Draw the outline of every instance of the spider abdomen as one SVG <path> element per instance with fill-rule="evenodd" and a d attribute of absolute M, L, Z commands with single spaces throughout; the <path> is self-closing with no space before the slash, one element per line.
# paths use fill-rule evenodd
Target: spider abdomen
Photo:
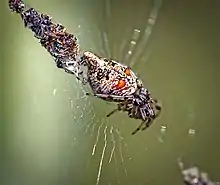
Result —
<path fill-rule="evenodd" d="M 102 58 L 95 54 L 91 52 L 84 52 L 82 59 L 87 65 L 88 67 L 88 73 L 87 75 L 89 80 L 90 86 L 94 93 L 101 94 L 116 96 L 128 96 L 133 94 L 136 92 L 138 84 L 137 83 L 137 77 L 131 69 L 127 66 L 115 61 L 104 58 Z"/>

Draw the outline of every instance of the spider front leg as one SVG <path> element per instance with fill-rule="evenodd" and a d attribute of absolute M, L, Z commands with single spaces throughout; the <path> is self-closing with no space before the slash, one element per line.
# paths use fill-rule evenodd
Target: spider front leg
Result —
<path fill-rule="evenodd" d="M 142 131 L 147 129 L 148 128 L 149 128 L 153 121 L 153 119 L 149 118 L 147 122 L 145 122 L 145 125 L 142 129 Z"/>
<path fill-rule="evenodd" d="M 156 99 L 151 98 L 151 104 L 154 108 L 156 113 L 155 117 L 156 116 L 157 118 L 160 113 L 162 109 L 162 107 L 158 102 Z"/>
<path fill-rule="evenodd" d="M 162 106 L 158 104 L 155 104 L 154 106 L 156 110 L 155 111 L 155 117 L 158 117 L 161 112 L 162 108 Z"/>
<path fill-rule="evenodd" d="M 162 108 L 163 107 L 159 104 L 157 99 L 151 98 L 151 102 L 153 103 L 155 108 L 156 108 L 156 110 L 160 111 Z"/>
<path fill-rule="evenodd" d="M 141 123 L 137 128 L 136 130 L 132 132 L 132 135 L 136 134 L 140 129 L 141 131 L 141 127 L 143 131 L 145 129 L 148 127 L 149 127 L 150 124 L 149 123 L 151 122 L 150 118 L 146 118 L 148 119 L 142 122 Z M 143 129 L 142 127 L 145 123 L 145 127 Z"/>
<path fill-rule="evenodd" d="M 162 107 L 161 105 L 157 104 L 155 106 L 156 110 L 161 111 Z"/>

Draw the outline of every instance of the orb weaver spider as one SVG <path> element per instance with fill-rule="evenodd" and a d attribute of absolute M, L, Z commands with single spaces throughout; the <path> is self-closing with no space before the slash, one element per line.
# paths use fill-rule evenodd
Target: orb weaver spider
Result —
<path fill-rule="evenodd" d="M 100 98 L 106 101 L 117 102 L 117 108 L 110 112 L 107 116 L 108 117 L 119 111 L 127 112 L 129 117 L 136 119 L 141 119 L 142 121 L 138 128 L 131 134 L 134 134 L 141 129 L 144 130 L 150 126 L 150 125 L 160 113 L 162 107 L 159 105 L 157 100 L 152 98 L 148 90 L 142 86 L 144 85 L 129 67 L 113 60 L 102 58 L 95 54 L 91 52 L 85 52 L 81 58 L 81 63 L 85 63 L 88 67 L 87 75 L 88 79 L 87 79 L 93 93 L 93 96 Z M 146 126 L 141 128 L 144 124 Z M 91 95 L 89 92 L 87 95 Z"/>
<path fill-rule="evenodd" d="M 108 114 L 107 118 L 118 111 L 122 111 L 127 112 L 130 118 L 139 119 L 143 120 L 140 126 L 131 134 L 135 134 L 145 124 L 144 130 L 153 122 L 158 115 L 161 109 L 161 107 L 156 100 L 151 97 L 149 91 L 143 87 L 143 84 L 131 69 L 127 66 L 113 60 L 102 58 L 95 54 L 86 50 L 81 57 L 78 40 L 74 35 L 67 32 L 65 27 L 60 24 L 52 22 L 52 18 L 48 15 L 39 13 L 33 8 L 27 8 L 22 0 L 9 0 L 9 8 L 14 12 L 20 14 L 25 26 L 31 30 L 36 38 L 40 40 L 40 44 L 50 53 L 56 63 L 57 67 L 63 69 L 65 72 L 76 75 L 76 78 L 81 81 L 83 85 L 89 83 L 93 93 L 93 95 L 106 101 L 117 102 L 117 108 Z M 88 68 L 85 73 L 84 67 Z"/>

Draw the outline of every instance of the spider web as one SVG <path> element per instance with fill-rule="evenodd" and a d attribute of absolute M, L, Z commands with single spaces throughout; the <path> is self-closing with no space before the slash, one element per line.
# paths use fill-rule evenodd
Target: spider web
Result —
<path fill-rule="evenodd" d="M 164 148 L 164 154 L 166 157 L 166 150 L 176 150 L 171 147 L 168 149 L 168 145 L 164 146 L 167 139 L 167 126 L 163 124 L 160 119 L 156 120 L 156 129 L 151 132 L 146 131 L 138 133 L 134 136 L 131 135 L 132 131 L 138 126 L 139 121 L 130 119 L 125 113 L 118 113 L 107 119 L 105 115 L 117 105 L 105 102 L 93 97 L 88 97 L 84 94 L 89 91 L 89 86 L 83 86 L 71 75 L 63 74 L 63 86 L 59 87 L 54 87 L 51 93 L 54 99 L 59 99 L 61 94 L 64 93 L 66 102 L 61 105 L 68 108 L 68 113 L 62 113 L 69 117 L 69 131 L 70 141 L 69 146 L 71 149 L 71 156 L 69 161 L 73 168 L 78 170 L 72 174 L 76 184 L 116 185 L 127 184 L 129 185 L 162 184 L 157 174 L 165 172 L 154 167 L 155 163 L 159 163 L 163 161 L 158 153 L 152 153 L 157 146 Z M 103 1 L 105 9 L 99 12 L 100 17 L 96 19 L 105 20 L 106 24 L 88 24 L 87 17 L 81 17 L 77 22 L 77 30 L 74 31 L 79 39 L 80 45 L 84 51 L 88 49 L 102 56 L 115 59 L 132 67 L 137 74 L 141 77 L 143 72 L 139 66 L 150 66 L 150 60 L 154 52 L 153 43 L 153 34 L 158 17 L 162 4 L 162 0 L 155 0 L 147 7 L 145 13 L 138 12 L 130 17 L 121 14 L 118 22 L 114 28 L 118 12 L 113 8 L 118 4 L 113 1 L 108 0 Z M 187 121 L 193 123 L 195 119 L 194 109 L 187 107 Z M 189 129 L 187 133 L 191 136 L 195 135 L 195 129 Z M 40 111 L 40 106 L 36 99 L 35 104 L 37 111 Z M 121 21 L 130 20 L 126 24 L 120 25 Z M 176 164 L 176 160 L 174 156 L 171 160 Z M 81 176 L 77 177 L 78 174 L 83 174 L 87 177 Z M 143 19 L 147 21 L 143 25 Z M 140 18 L 141 22 L 137 22 Z M 164 164 L 169 165 L 165 161 Z M 129 10 L 132 11 L 132 6 Z M 66 25 L 64 21 L 63 25 Z M 173 175 L 179 175 L 178 173 Z"/>
<path fill-rule="evenodd" d="M 90 141 L 90 150 L 87 150 L 88 160 L 85 165 L 87 169 L 91 171 L 91 167 L 96 163 L 95 168 L 95 172 L 93 181 L 95 185 L 104 184 L 129 184 L 145 184 L 148 180 L 146 179 L 135 180 L 130 177 L 133 172 L 130 166 L 137 160 L 135 156 L 131 156 L 130 148 L 128 142 L 128 137 L 132 137 L 131 132 L 136 128 L 137 124 L 122 114 L 117 115 L 121 121 L 115 124 L 115 119 L 113 120 L 105 118 L 107 111 L 100 111 L 94 107 L 94 103 L 105 107 L 110 106 L 109 110 L 115 106 L 90 97 L 86 97 L 85 94 L 88 90 L 87 86 L 82 87 L 81 84 L 74 84 L 73 89 L 79 91 L 80 91 L 81 96 L 73 97 L 70 94 L 71 90 L 66 91 L 69 97 L 70 107 L 73 113 L 72 117 L 73 121 L 79 128 L 77 135 L 73 137 L 73 146 L 78 147 L 82 137 Z M 157 20 L 160 8 L 162 4 L 162 0 L 155 0 L 149 13 L 145 15 L 146 23 L 143 27 L 134 27 L 132 24 L 127 27 L 128 32 L 117 45 L 113 44 L 111 46 L 110 35 L 111 29 L 109 29 L 109 25 L 97 25 L 86 29 L 86 21 L 82 18 L 78 28 L 77 36 L 81 42 L 80 44 L 83 48 L 83 42 L 86 40 L 90 40 L 90 50 L 95 52 L 102 56 L 115 59 L 135 68 L 142 62 L 148 63 L 152 52 L 152 48 L 148 44 L 154 26 Z M 107 22 L 111 20 L 112 16 L 112 9 L 110 1 L 106 0 L 105 3 L 105 8 L 101 14 Z M 166 126 L 163 125 L 157 135 L 154 136 L 158 143 L 163 143 L 164 141 L 163 137 L 166 132 Z M 83 106 L 75 106 L 76 100 L 83 101 Z M 110 169 L 115 172 L 106 178 L 106 175 Z M 67 86 L 71 87 L 72 81 L 66 80 Z M 147 152 L 148 148 L 147 145 L 141 147 L 145 149 L 141 152 Z M 129 130 L 126 134 L 121 133 L 123 128 Z M 76 117 L 76 112 L 80 114 Z M 84 118 L 88 116 L 88 121 Z M 88 30 L 86 32 L 82 30 Z M 103 104 L 109 104 L 106 106 Z M 78 122 L 82 119 L 82 122 Z"/>

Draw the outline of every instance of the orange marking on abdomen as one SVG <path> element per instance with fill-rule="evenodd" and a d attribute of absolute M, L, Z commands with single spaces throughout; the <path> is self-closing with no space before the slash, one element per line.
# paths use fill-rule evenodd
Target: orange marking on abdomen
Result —
<path fill-rule="evenodd" d="M 126 84 L 127 83 L 123 80 L 121 78 L 118 82 L 118 84 L 116 86 L 117 89 L 119 89 L 123 88 Z"/>
<path fill-rule="evenodd" d="M 131 76 L 131 73 L 129 68 L 126 68 L 125 73 L 127 76 Z"/>

